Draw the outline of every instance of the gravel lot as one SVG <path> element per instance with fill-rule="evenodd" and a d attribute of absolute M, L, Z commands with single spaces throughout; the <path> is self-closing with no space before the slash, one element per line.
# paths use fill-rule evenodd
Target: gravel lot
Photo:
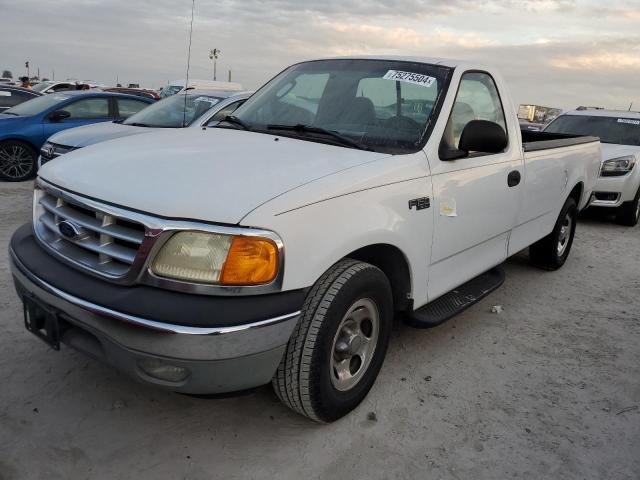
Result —
<path fill-rule="evenodd" d="M 269 386 L 237 398 L 201 399 L 146 388 L 67 348 L 56 354 L 23 328 L 21 306 L 13 289 L 5 253 L 11 233 L 30 216 L 31 184 L 0 184 L 0 290 L 0 323 L 4 332 L 0 339 L 0 479 L 144 479 L 275 478 L 592 479 L 640 479 L 640 227 L 629 229 L 597 217 L 581 220 L 570 259 L 561 271 L 550 273 L 531 268 L 522 254 L 506 262 L 507 280 L 502 288 L 466 312 L 437 329 L 422 331 L 397 324 L 380 378 L 363 404 L 354 413 L 331 425 L 317 426 L 281 406 Z M 503 305 L 502 314 L 491 314 L 491 305 Z"/>

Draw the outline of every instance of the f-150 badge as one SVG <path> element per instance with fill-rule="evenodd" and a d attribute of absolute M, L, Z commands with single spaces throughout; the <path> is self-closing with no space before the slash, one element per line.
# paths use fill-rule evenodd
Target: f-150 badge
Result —
<path fill-rule="evenodd" d="M 415 207 L 417 211 L 429 208 L 430 206 L 430 198 L 428 197 L 420 197 L 422 198 L 413 199 L 408 202 L 408 205 L 410 210 L 414 207 Z"/>

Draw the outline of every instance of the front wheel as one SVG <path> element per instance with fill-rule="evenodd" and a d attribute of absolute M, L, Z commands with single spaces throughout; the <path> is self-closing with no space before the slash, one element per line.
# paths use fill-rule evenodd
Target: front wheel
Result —
<path fill-rule="evenodd" d="M 577 207 L 574 198 L 568 198 L 565 203 L 559 215 L 553 230 L 549 235 L 530 246 L 529 253 L 531 262 L 536 265 L 549 270 L 556 270 L 562 267 L 569 255 L 572 245 L 575 232 L 577 216 Z"/>
<path fill-rule="evenodd" d="M 9 140 L 9 141 L 0 142 L 0 179 L 15 182 L 26 180 L 34 176 L 37 168 L 37 153 L 29 144 L 18 141 Z"/>
<path fill-rule="evenodd" d="M 289 341 L 285 353 L 272 382 L 277 396 L 290 408 L 318 422 L 331 422 L 345 415 L 361 403 L 374 383 L 382 365 L 386 352 L 392 324 L 393 308 L 391 288 L 387 278 L 381 270 L 367 263 L 347 259 L 337 263 L 322 276 L 312 288 L 305 301 L 299 321 Z"/>
<path fill-rule="evenodd" d="M 622 225 L 629 226 L 633 226 L 637 225 L 640 220 L 640 187 L 633 200 L 629 202 L 625 202 L 619 209 L 616 219 L 618 223 Z"/>

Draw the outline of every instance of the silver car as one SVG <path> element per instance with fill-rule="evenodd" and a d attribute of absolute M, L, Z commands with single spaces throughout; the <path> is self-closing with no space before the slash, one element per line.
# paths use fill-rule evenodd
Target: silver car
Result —
<path fill-rule="evenodd" d="M 172 96 L 155 103 L 132 115 L 123 121 L 107 122 L 69 129 L 51 136 L 42 146 L 38 160 L 39 167 L 51 160 L 70 151 L 105 141 L 128 136 L 148 133 L 160 128 L 197 128 L 217 123 L 229 115 L 250 97 L 252 92 L 197 90 L 191 90 L 185 95 L 181 94 Z"/>

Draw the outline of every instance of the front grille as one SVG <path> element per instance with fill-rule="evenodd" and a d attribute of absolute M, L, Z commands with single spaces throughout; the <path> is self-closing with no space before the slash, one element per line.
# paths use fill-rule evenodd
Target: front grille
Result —
<path fill-rule="evenodd" d="M 77 264 L 109 277 L 122 277 L 129 272 L 144 238 L 146 228 L 141 224 L 111 215 L 56 193 L 37 189 L 34 201 L 34 228 L 38 239 L 61 256 Z"/>
<path fill-rule="evenodd" d="M 64 145 L 50 143 L 48 142 L 42 147 L 40 151 L 41 159 L 41 164 L 43 165 L 49 161 L 54 159 L 71 151 L 76 148 Z"/>

